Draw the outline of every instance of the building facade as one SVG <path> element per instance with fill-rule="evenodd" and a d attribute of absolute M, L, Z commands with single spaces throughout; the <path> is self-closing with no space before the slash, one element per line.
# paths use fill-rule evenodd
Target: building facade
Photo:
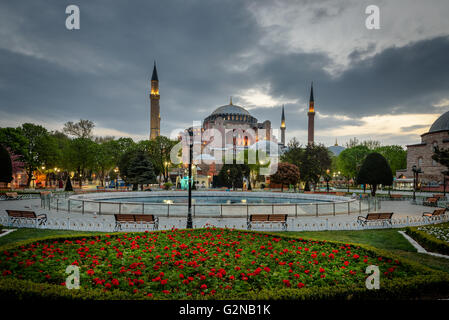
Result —
<path fill-rule="evenodd" d="M 422 173 L 419 174 L 419 182 L 429 186 L 437 186 L 442 184 L 444 179 L 442 172 L 448 170 L 448 169 L 432 159 L 435 146 L 441 149 L 445 149 L 449 148 L 449 111 L 440 116 L 432 125 L 429 130 L 429 131 L 421 135 L 421 142 L 413 145 L 407 145 L 407 168 L 404 170 L 398 170 L 396 174 L 396 179 L 413 179 L 413 165 L 421 169 Z"/>

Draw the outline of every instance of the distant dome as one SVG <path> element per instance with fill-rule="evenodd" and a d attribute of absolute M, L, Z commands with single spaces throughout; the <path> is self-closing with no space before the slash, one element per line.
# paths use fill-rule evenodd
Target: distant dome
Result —
<path fill-rule="evenodd" d="M 444 131 L 449 131 L 449 111 L 440 116 L 432 125 L 429 131 L 429 133 L 433 132 Z"/>
<path fill-rule="evenodd" d="M 337 145 L 333 145 L 335 146 L 331 146 L 327 148 L 330 151 L 336 156 L 338 156 L 344 149 L 345 151 L 345 147 Z"/>
<path fill-rule="evenodd" d="M 229 114 L 233 114 L 250 115 L 250 114 L 247 110 L 242 107 L 236 105 L 228 104 L 230 105 L 225 105 L 218 108 L 213 112 L 212 111 L 212 115 Z"/>

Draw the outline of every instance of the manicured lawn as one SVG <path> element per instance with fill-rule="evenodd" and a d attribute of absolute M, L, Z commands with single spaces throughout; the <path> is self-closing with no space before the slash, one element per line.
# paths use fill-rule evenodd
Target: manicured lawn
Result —
<path fill-rule="evenodd" d="M 48 230 L 42 229 L 24 228 L 20 228 L 15 231 L 7 235 L 0 238 L 0 246 L 36 238 L 41 238 L 46 237 L 70 235 L 84 234 L 95 233 L 93 232 L 81 232 L 66 230 Z M 11 229 L 6 227 L 5 229 Z M 99 232 L 94 232 L 97 233 Z"/>

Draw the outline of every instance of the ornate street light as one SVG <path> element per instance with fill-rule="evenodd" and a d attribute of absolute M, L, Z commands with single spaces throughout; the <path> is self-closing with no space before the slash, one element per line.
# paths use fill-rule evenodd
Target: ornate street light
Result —
<path fill-rule="evenodd" d="M 326 173 L 324 176 L 324 179 L 326 182 L 327 193 L 329 193 L 329 182 L 331 177 L 330 176 L 330 170 L 328 169 L 327 168 Z"/>
<path fill-rule="evenodd" d="M 420 167 L 418 169 L 416 165 L 413 165 L 412 168 L 414 180 L 413 183 L 413 201 L 416 202 L 416 198 L 415 194 L 418 180 L 418 177 L 419 173 L 423 173 Z"/>
<path fill-rule="evenodd" d="M 118 173 L 119 169 L 117 167 L 114 169 L 115 177 L 115 188 L 117 191 L 118 187 Z"/>
<path fill-rule="evenodd" d="M 192 177 L 192 169 L 193 147 L 193 129 L 189 127 L 188 131 L 189 137 L 189 154 L 188 175 L 188 204 L 187 225 L 187 229 L 192 229 L 193 227 L 192 215 L 191 211 L 192 203 L 192 183 L 191 185 Z"/>

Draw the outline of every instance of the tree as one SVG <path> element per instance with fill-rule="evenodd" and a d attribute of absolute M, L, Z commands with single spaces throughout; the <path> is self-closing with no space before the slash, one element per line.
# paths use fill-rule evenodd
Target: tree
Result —
<path fill-rule="evenodd" d="M 432 156 L 432 159 L 448 169 L 449 169 L 449 149 L 440 149 L 437 145 L 434 149 L 434 152 Z"/>
<path fill-rule="evenodd" d="M 26 155 L 27 144 L 27 140 L 20 128 L 14 128 L 9 127 L 5 128 L 0 128 L 0 142 L 3 146 L 8 148 L 15 154 L 22 155 Z"/>
<path fill-rule="evenodd" d="M 164 182 L 168 181 L 168 172 L 166 164 L 167 162 L 169 168 L 171 165 L 170 153 L 172 149 L 178 142 L 170 139 L 164 136 L 159 136 L 154 139 L 149 141 L 148 140 L 140 141 L 138 145 L 138 148 L 147 152 L 149 155 L 154 168 L 155 173 L 162 178 L 163 176 Z"/>
<path fill-rule="evenodd" d="M 287 150 L 281 157 L 281 161 L 286 162 L 293 164 L 294 164 L 299 168 L 301 165 L 302 158 L 303 156 L 304 150 L 300 145 L 298 141 L 294 138 L 290 140 L 287 146 Z"/>
<path fill-rule="evenodd" d="M 243 187 L 243 177 L 248 175 L 250 171 L 248 165 L 244 164 L 224 164 L 221 169 L 218 175 L 218 186 L 226 186 L 234 189 Z"/>
<path fill-rule="evenodd" d="M 299 168 L 295 165 L 290 163 L 284 162 L 280 162 L 278 166 L 276 173 L 270 176 L 270 181 L 276 184 L 281 184 L 281 191 L 283 191 L 284 184 L 291 185 L 289 184 L 296 185 L 298 182 L 300 177 L 300 173 Z"/>
<path fill-rule="evenodd" d="M 341 174 L 343 176 L 347 179 L 348 183 L 348 192 L 349 190 L 349 179 L 355 179 L 365 158 L 370 151 L 366 146 L 362 145 L 358 145 L 346 149 L 341 152 L 337 158 L 337 167 Z"/>
<path fill-rule="evenodd" d="M 76 123 L 74 123 L 70 121 L 65 123 L 64 125 L 63 132 L 69 135 L 76 137 L 76 138 L 91 139 L 93 138 L 93 132 L 92 132 L 95 125 L 92 121 L 80 119 L 80 121 Z"/>
<path fill-rule="evenodd" d="M 86 174 L 87 170 L 93 168 L 95 164 L 95 158 L 96 144 L 92 140 L 84 138 L 77 138 L 70 141 L 68 149 L 65 155 L 66 159 L 66 163 L 69 165 L 68 169 L 74 170 L 76 173 L 74 180 L 78 180 L 80 188 L 82 187 L 82 182 L 83 178 Z"/>
<path fill-rule="evenodd" d="M 94 153 L 94 168 L 97 173 L 100 180 L 101 186 L 104 186 L 105 177 L 109 172 L 116 164 L 114 160 L 113 147 L 112 141 L 105 142 L 93 145 Z"/>
<path fill-rule="evenodd" d="M 301 173 L 301 179 L 305 184 L 305 191 L 310 191 L 310 182 L 314 183 L 315 187 L 319 181 L 320 177 L 331 167 L 332 162 L 331 157 L 327 148 L 323 145 L 308 144 L 304 150 L 302 154 L 299 169 Z"/>
<path fill-rule="evenodd" d="M 138 150 L 135 154 L 131 159 L 129 163 L 129 167 L 127 171 L 127 177 L 129 182 L 133 184 L 133 190 L 137 190 L 139 183 L 143 189 L 143 184 L 149 184 L 155 182 L 156 178 L 153 167 L 148 155 L 142 150 Z"/>
<path fill-rule="evenodd" d="M 236 162 L 239 163 L 243 162 L 247 166 L 243 168 L 242 172 L 244 176 L 248 181 L 248 190 L 252 190 L 252 182 L 257 180 L 260 175 L 260 169 L 269 167 L 270 163 L 262 164 L 260 162 L 261 159 L 268 159 L 267 155 L 261 150 L 255 150 L 245 149 L 236 155 Z"/>
<path fill-rule="evenodd" d="M 35 170 L 47 162 L 51 162 L 53 157 L 51 151 L 56 148 L 51 139 L 47 130 L 42 126 L 29 123 L 24 123 L 19 129 L 21 133 L 26 139 L 26 143 L 21 154 L 26 165 L 27 177 L 28 175 L 27 183 L 27 187 L 29 187 L 32 179 L 32 175 Z"/>
<path fill-rule="evenodd" d="M 65 189 L 63 190 L 68 191 L 73 191 L 73 188 L 71 182 L 70 176 L 68 173 L 66 182 L 65 186 Z"/>
<path fill-rule="evenodd" d="M 394 176 L 396 175 L 396 171 L 407 167 L 407 151 L 402 148 L 402 146 L 396 145 L 391 145 L 387 146 L 383 146 L 375 148 L 374 152 L 380 153 L 382 155 L 386 158 L 391 168 Z"/>
<path fill-rule="evenodd" d="M 12 175 L 12 162 L 9 153 L 7 149 L 1 145 L 0 146 L 0 182 L 6 183 L 7 184 L 11 182 L 13 178 Z"/>
<path fill-rule="evenodd" d="M 367 155 L 359 171 L 356 179 L 358 184 L 367 184 L 371 185 L 371 195 L 375 196 L 378 184 L 381 184 L 387 186 L 391 186 L 393 182 L 393 176 L 392 171 L 388 162 L 381 154 L 374 152 Z"/>

